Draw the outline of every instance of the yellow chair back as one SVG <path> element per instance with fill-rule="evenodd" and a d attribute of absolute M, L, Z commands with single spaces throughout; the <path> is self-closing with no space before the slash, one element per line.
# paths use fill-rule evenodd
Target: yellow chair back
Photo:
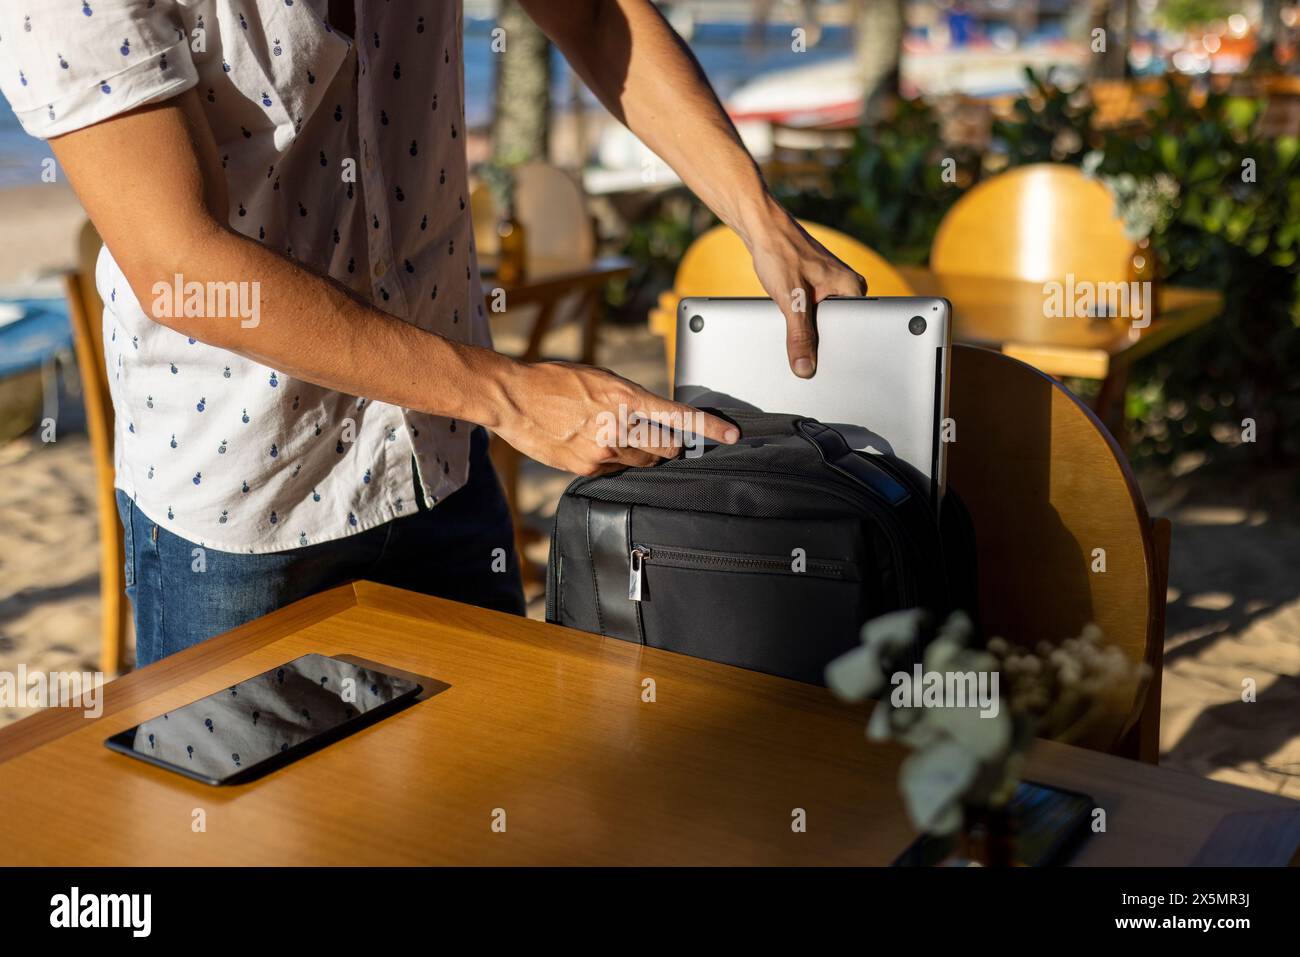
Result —
<path fill-rule="evenodd" d="M 693 296 L 737 297 L 767 295 L 754 272 L 751 255 L 738 235 L 726 225 L 719 225 L 705 232 L 688 247 L 678 267 L 672 291 L 661 295 L 658 306 L 651 311 L 649 322 L 651 330 L 664 338 L 669 380 L 671 384 L 675 363 L 676 307 L 680 299 Z M 851 268 L 867 279 L 869 295 L 906 296 L 915 294 L 903 276 L 881 256 L 851 236 L 816 223 L 800 222 L 810 235 Z"/>
<path fill-rule="evenodd" d="M 931 248 L 930 267 L 938 273 L 1020 279 L 1033 282 L 1064 281 L 1067 275 L 1094 282 L 1128 282 L 1130 263 L 1135 247 L 1114 212 L 1114 201 L 1106 188 L 1074 167 L 1061 164 L 1033 164 L 1004 173 L 975 186 L 950 209 L 939 226 Z"/>

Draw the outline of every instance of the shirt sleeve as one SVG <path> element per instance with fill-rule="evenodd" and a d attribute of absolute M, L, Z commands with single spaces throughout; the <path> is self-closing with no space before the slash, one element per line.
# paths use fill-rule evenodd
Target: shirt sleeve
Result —
<path fill-rule="evenodd" d="M 174 96 L 197 84 L 197 74 L 190 52 L 189 39 L 182 26 L 176 0 L 34 0 L 28 4 L 7 0 L 0 4 L 0 87 L 26 132 L 42 140 L 79 129 L 147 104 Z"/>

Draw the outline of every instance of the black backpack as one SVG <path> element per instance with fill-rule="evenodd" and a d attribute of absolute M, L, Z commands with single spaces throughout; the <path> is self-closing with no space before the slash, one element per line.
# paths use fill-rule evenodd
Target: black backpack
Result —
<path fill-rule="evenodd" d="M 827 662 L 858 644 L 864 621 L 900 608 L 923 607 L 939 617 L 958 607 L 977 620 L 973 530 L 964 507 L 949 488 L 937 517 L 929 501 L 928 482 L 894 457 L 853 451 L 840 433 L 807 417 L 707 409 L 741 428 L 739 445 L 711 445 L 700 455 L 573 481 L 558 502 L 548 565 L 546 618 L 548 622 L 820 685 Z"/>

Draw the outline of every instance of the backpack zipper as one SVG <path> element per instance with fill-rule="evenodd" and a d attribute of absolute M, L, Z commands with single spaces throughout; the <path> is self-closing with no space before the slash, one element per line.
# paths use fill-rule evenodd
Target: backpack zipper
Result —
<path fill-rule="evenodd" d="M 913 607 L 919 598 L 917 584 L 905 573 L 908 567 L 905 559 L 901 526 L 903 521 L 892 506 L 882 500 L 874 491 L 839 478 L 815 477 L 784 470 L 773 470 L 764 472 L 697 466 L 688 469 L 669 469 L 661 468 L 640 470 L 636 473 L 639 480 L 682 479 L 692 480 L 712 475 L 758 483 L 788 487 L 792 485 L 817 488 L 853 506 L 864 509 L 881 520 L 880 524 L 900 573 L 899 598 L 901 608 Z M 586 488 L 603 482 L 603 478 L 578 478 L 567 490 L 601 500 L 600 494 L 590 495 Z"/>
<path fill-rule="evenodd" d="M 849 560 L 807 559 L 804 572 L 793 571 L 790 560 L 783 557 L 740 555 L 701 549 L 639 544 L 635 544 L 629 552 L 629 580 L 628 599 L 637 602 L 642 602 L 644 567 L 651 559 L 668 567 L 696 568 L 705 570 L 764 571 L 794 575 L 811 573 L 811 577 L 853 580 L 844 573 L 852 564 Z"/>
<path fill-rule="evenodd" d="M 649 550 L 642 546 L 635 546 L 631 549 L 629 564 L 629 584 L 628 599 L 639 603 L 642 599 L 642 578 L 644 561 L 649 555 Z"/>

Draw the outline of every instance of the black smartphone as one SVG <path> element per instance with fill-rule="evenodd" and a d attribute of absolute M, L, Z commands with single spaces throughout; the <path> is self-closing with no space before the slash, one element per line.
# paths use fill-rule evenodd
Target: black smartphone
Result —
<path fill-rule="evenodd" d="M 105 744 L 111 749 L 211 785 L 229 785 L 250 781 L 375 722 L 413 702 L 423 687 L 414 681 L 320 654 L 309 654 L 107 738 Z"/>
<path fill-rule="evenodd" d="M 1007 807 L 1015 823 L 1016 854 L 1023 865 L 1039 867 L 1065 865 L 1090 832 L 1089 826 L 1096 803 L 1086 795 L 1034 782 L 1024 781 L 1018 785 Z M 922 835 L 894 861 L 893 867 L 934 866 L 946 858 L 953 849 L 955 840 L 950 836 Z"/>

